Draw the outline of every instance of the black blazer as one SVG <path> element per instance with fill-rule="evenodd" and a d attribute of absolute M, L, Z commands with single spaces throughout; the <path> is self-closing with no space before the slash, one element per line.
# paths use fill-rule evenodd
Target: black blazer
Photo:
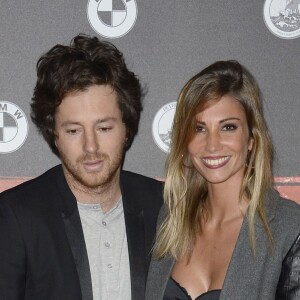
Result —
<path fill-rule="evenodd" d="M 0 194 L 0 300 L 7 300 L 92 300 L 92 286 L 89 265 L 82 227 L 75 198 L 67 184 L 61 166 L 57 166 L 38 177 Z M 132 297 L 133 300 L 139 300 L 144 299 L 145 284 L 150 258 L 150 252 L 155 235 L 155 226 L 159 209 L 162 203 L 162 184 L 155 180 L 129 172 L 121 171 L 120 181 L 124 210 L 130 266 Z"/>

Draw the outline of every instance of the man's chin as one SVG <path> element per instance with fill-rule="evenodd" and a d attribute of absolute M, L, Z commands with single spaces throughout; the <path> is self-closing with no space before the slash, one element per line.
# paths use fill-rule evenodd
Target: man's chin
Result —
<path fill-rule="evenodd" d="M 105 185 L 107 182 L 106 178 L 95 178 L 95 177 L 91 179 L 87 178 L 83 178 L 78 182 L 82 183 L 80 184 L 88 188 L 96 188 L 100 186 Z"/>

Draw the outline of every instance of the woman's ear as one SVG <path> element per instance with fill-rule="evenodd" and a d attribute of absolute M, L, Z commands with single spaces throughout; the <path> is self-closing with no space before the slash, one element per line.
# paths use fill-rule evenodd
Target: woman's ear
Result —
<path fill-rule="evenodd" d="M 251 137 L 249 140 L 248 149 L 248 151 L 251 151 L 253 147 L 254 141 L 255 140 Z"/>

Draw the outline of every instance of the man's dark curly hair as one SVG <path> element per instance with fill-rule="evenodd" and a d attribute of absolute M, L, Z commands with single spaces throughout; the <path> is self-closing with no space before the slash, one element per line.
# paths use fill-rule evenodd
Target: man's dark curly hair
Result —
<path fill-rule="evenodd" d="M 143 92 L 139 81 L 135 74 L 127 69 L 123 55 L 113 44 L 105 41 L 101 41 L 97 38 L 80 34 L 73 39 L 69 46 L 57 45 L 41 56 L 37 63 L 37 80 L 31 104 L 31 116 L 32 120 L 49 145 L 52 151 L 59 157 L 59 154 L 55 145 L 55 115 L 56 109 L 67 95 L 72 92 L 85 90 L 92 85 L 109 85 L 113 88 L 117 95 L 118 104 L 122 114 L 122 119 L 127 129 L 127 148 L 129 148 L 134 138 L 137 133 L 140 116 L 142 109 L 142 100 Z"/>

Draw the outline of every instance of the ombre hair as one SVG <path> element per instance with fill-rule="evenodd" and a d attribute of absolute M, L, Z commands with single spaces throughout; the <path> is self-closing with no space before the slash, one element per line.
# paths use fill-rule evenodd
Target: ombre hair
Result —
<path fill-rule="evenodd" d="M 164 193 L 165 204 L 167 208 L 167 215 L 158 232 L 156 243 L 154 249 L 155 256 L 159 258 L 168 255 L 178 260 L 187 254 L 191 255 L 197 233 L 202 232 L 202 221 L 206 220 L 207 214 L 206 204 L 208 193 L 207 182 L 192 165 L 187 150 L 188 145 L 195 135 L 196 115 L 226 95 L 233 97 L 241 104 L 245 112 L 250 137 L 253 141 L 253 146 L 247 157 L 246 168 L 240 191 L 240 199 L 245 196 L 249 201 L 249 207 L 247 215 L 249 222 L 250 237 L 252 248 L 255 255 L 255 238 L 254 221 L 256 213 L 263 224 L 270 242 L 273 242 L 269 225 L 267 221 L 264 209 L 264 199 L 266 191 L 272 187 L 272 144 L 263 115 L 262 105 L 258 86 L 254 78 L 247 69 L 236 61 L 218 61 L 203 70 L 188 81 L 182 89 L 178 100 L 173 124 L 170 151 L 166 164 L 166 179 Z"/>

